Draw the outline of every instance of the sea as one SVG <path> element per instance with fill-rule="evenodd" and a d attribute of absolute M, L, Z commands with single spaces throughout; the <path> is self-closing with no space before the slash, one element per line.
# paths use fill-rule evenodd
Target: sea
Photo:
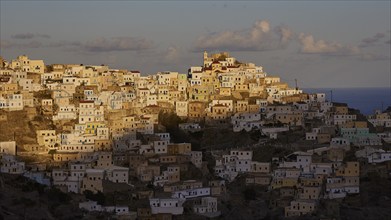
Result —
<path fill-rule="evenodd" d="M 362 114 L 367 115 L 373 114 L 375 110 L 380 110 L 384 111 L 389 107 L 391 107 L 391 87 L 383 87 L 381 88 L 304 88 L 302 92 L 311 93 L 325 93 L 327 100 L 335 102 L 347 103 L 350 108 L 358 109 Z"/>

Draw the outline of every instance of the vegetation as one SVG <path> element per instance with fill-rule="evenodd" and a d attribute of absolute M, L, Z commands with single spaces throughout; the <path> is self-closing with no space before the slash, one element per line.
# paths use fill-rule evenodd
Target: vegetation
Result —
<path fill-rule="evenodd" d="M 47 65 L 45 66 L 46 70 L 44 71 L 48 72 L 52 72 L 54 70 L 52 65 Z"/>
<path fill-rule="evenodd" d="M 181 171 L 180 175 L 181 179 L 202 179 L 205 175 L 201 170 L 197 168 L 192 164 L 188 164 L 188 170 L 184 171 Z"/>
<path fill-rule="evenodd" d="M 248 201 L 252 200 L 256 200 L 257 194 L 255 189 L 251 187 L 246 187 L 243 191 L 243 195 L 245 200 Z"/>
<path fill-rule="evenodd" d="M 220 54 L 220 55 L 217 59 L 217 61 L 226 61 L 224 60 L 228 57 L 224 54 Z"/>
<path fill-rule="evenodd" d="M 34 96 L 35 98 L 44 99 L 51 99 L 51 91 L 49 90 L 42 90 L 34 92 Z"/>
<path fill-rule="evenodd" d="M 183 123 L 182 119 L 173 112 L 166 112 L 160 111 L 159 114 L 159 124 L 163 125 L 166 129 L 166 131 L 170 133 L 170 136 L 173 142 L 177 142 L 178 143 L 183 142 L 187 142 L 189 139 L 188 135 L 177 126 L 181 123 Z"/>
<path fill-rule="evenodd" d="M 82 193 L 85 195 L 86 199 L 92 200 L 97 202 L 100 205 L 105 205 L 106 199 L 105 195 L 101 192 L 99 191 L 96 193 L 91 192 L 93 191 L 87 190 Z"/>
<path fill-rule="evenodd" d="M 66 204 L 67 202 L 68 204 L 71 199 L 70 195 L 66 193 L 65 193 L 60 190 L 56 188 L 50 188 L 52 189 L 48 190 L 47 195 L 50 202 L 53 206 L 57 206 L 65 203 Z"/>
<path fill-rule="evenodd" d="M 166 127 L 166 129 L 171 130 L 177 128 L 180 123 L 182 123 L 182 121 L 180 117 L 178 116 L 173 112 L 166 112 L 160 111 L 159 114 L 158 119 L 159 117 L 159 124 L 160 124 Z"/>
<path fill-rule="evenodd" d="M 242 64 L 243 63 L 237 60 L 235 62 L 236 65 Z"/>

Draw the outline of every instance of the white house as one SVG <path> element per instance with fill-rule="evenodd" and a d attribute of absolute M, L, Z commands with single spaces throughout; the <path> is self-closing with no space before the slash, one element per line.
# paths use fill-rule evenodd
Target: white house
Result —
<path fill-rule="evenodd" d="M 202 215 L 209 217 L 216 217 L 220 215 L 220 212 L 218 211 L 217 198 L 213 197 L 202 197 L 200 203 L 196 203 L 193 207 L 193 212 L 197 214 Z"/>
<path fill-rule="evenodd" d="M 193 165 L 194 165 L 198 168 L 201 168 L 202 166 L 202 151 L 192 151 L 185 153 L 188 155 L 190 155 L 190 159 Z"/>
<path fill-rule="evenodd" d="M 12 95 L 8 95 L 8 110 L 10 111 L 14 111 L 23 110 L 24 105 L 23 104 L 23 95 L 21 94 L 10 94 Z"/>
<path fill-rule="evenodd" d="M 124 183 L 128 184 L 129 180 L 129 168 L 125 167 L 113 166 L 108 167 L 110 168 L 106 168 L 106 178 L 110 181 L 116 183 Z"/>
<path fill-rule="evenodd" d="M 149 201 L 151 209 L 152 214 L 168 213 L 174 215 L 179 215 L 183 214 L 183 204 L 184 200 L 179 199 L 175 198 L 150 198 Z"/>
<path fill-rule="evenodd" d="M 160 140 L 162 141 L 154 141 L 153 144 L 154 152 L 157 154 L 166 154 L 167 152 L 167 147 L 168 141 L 164 140 Z"/>
<path fill-rule="evenodd" d="M 176 191 L 172 193 L 172 198 L 183 199 L 188 199 L 200 197 L 209 196 L 211 195 L 211 192 L 210 187 L 205 187 L 203 188 L 199 188 L 184 190 Z"/>
<path fill-rule="evenodd" d="M 386 151 L 388 152 L 374 152 L 370 154 L 367 156 L 368 162 L 369 163 L 380 163 L 388 161 L 391 161 L 391 151 Z"/>
<path fill-rule="evenodd" d="M 2 156 L 1 154 L 1 171 L 2 173 L 17 174 L 21 174 L 25 172 L 25 163 L 23 162 L 18 162 L 15 157 L 14 155 L 3 154 Z"/>

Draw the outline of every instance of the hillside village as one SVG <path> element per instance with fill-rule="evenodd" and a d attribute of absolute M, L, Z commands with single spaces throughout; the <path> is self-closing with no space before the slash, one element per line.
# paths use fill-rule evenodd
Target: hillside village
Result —
<path fill-rule="evenodd" d="M 230 219 L 306 218 L 343 219 L 345 212 L 359 212 L 352 208 L 371 213 L 365 207 L 374 199 L 381 199 L 384 210 L 377 210 L 377 219 L 390 219 L 391 188 L 369 196 L 366 187 L 379 181 L 385 184 L 390 183 L 391 167 L 391 111 L 375 111 L 373 115 L 365 116 L 343 104 L 329 101 L 324 93 L 308 94 L 281 81 L 280 77 L 267 74 L 262 66 L 240 61 L 225 52 L 210 55 L 204 51 L 202 65 L 190 67 L 187 73 L 161 72 L 146 76 L 135 70 L 112 69 L 105 65 L 61 64 L 45 65 L 44 60 L 32 60 L 24 55 L 9 61 L 0 59 L 0 130 L 1 188 L 10 176 L 22 176 L 49 189 L 57 189 L 77 200 L 78 218 L 93 219 L 103 213 L 117 219 L 225 218 Z M 18 212 L 1 208 L 2 215 Z M 240 216 L 235 214 L 235 209 L 250 213 Z"/>

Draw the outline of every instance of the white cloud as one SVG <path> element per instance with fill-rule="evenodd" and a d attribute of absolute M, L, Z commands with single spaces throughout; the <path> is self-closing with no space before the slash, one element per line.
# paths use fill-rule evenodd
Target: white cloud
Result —
<path fill-rule="evenodd" d="M 177 46 L 172 45 L 162 50 L 161 50 L 148 53 L 148 54 L 145 55 L 149 57 L 147 58 L 154 57 L 154 63 L 159 66 L 168 67 L 173 67 L 181 63 L 184 59 L 181 48 Z"/>
<path fill-rule="evenodd" d="M 47 45 L 50 47 L 78 47 L 82 46 L 81 42 L 73 41 L 59 41 L 55 42 L 52 42 Z"/>
<path fill-rule="evenodd" d="M 361 53 L 358 47 L 356 46 L 344 45 L 339 43 L 333 42 L 329 42 L 322 40 L 315 40 L 313 36 L 310 34 L 306 34 L 302 33 L 299 35 L 300 51 L 301 53 L 310 54 L 323 54 L 325 55 L 344 56 L 358 55 Z"/>
<path fill-rule="evenodd" d="M 105 37 L 101 37 L 93 40 L 88 41 L 84 44 L 82 44 L 82 49 L 87 51 L 90 52 L 98 52 L 121 51 L 138 51 L 152 48 L 153 46 L 153 42 L 144 38 L 122 37 L 118 37 L 109 39 L 103 38 Z"/>
<path fill-rule="evenodd" d="M 31 33 L 21 33 L 13 35 L 12 34 L 11 38 L 16 39 L 31 39 L 35 37 L 35 35 Z"/>
<path fill-rule="evenodd" d="M 13 43 L 7 40 L 1 40 L 0 43 L 0 48 L 2 49 L 6 49 L 11 48 L 15 45 Z"/>
<path fill-rule="evenodd" d="M 363 53 L 362 55 L 361 53 L 360 59 L 366 61 L 375 61 L 388 60 L 391 58 L 387 57 L 389 56 L 376 54 L 370 53 Z"/>
<path fill-rule="evenodd" d="M 361 45 L 360 43 L 360 47 L 363 47 L 372 46 L 386 36 L 386 34 L 384 33 L 378 33 L 373 36 L 368 38 L 365 38 L 363 39 Z"/>
<path fill-rule="evenodd" d="M 274 50 L 284 48 L 289 42 L 293 38 L 294 34 L 288 27 L 278 26 L 276 28 L 272 29 L 269 22 L 265 20 L 257 20 L 251 28 L 243 29 L 244 30 L 230 31 L 232 30 L 213 33 L 207 34 L 199 37 L 196 42 L 194 47 L 194 51 L 213 50 L 245 51 L 253 51 Z"/>
<path fill-rule="evenodd" d="M 280 26 L 276 28 L 276 30 L 280 35 L 281 40 L 280 38 L 282 44 L 287 44 L 292 38 L 293 40 L 294 34 L 288 27 Z"/>
<path fill-rule="evenodd" d="M 178 47 L 174 46 L 169 46 L 163 53 L 163 61 L 167 63 L 177 63 L 179 61 L 180 57 L 180 49 Z"/>
<path fill-rule="evenodd" d="M 37 37 L 46 38 L 50 38 L 50 36 L 46 34 L 41 34 L 25 33 L 20 33 L 18 34 L 12 35 L 11 38 L 16 39 L 22 40 L 35 38 Z"/>
<path fill-rule="evenodd" d="M 17 43 L 6 40 L 1 40 L 0 44 L 0 48 L 4 49 L 21 48 L 39 48 L 43 46 L 43 44 L 41 42 L 37 41 L 31 41 L 27 43 Z"/>
<path fill-rule="evenodd" d="M 154 47 L 154 43 L 151 41 L 145 38 L 121 37 L 115 37 L 108 39 L 103 37 L 99 37 L 85 42 L 71 41 L 62 41 L 52 42 L 46 45 L 49 47 L 60 47 L 65 48 L 65 50 L 73 51 L 86 52 L 100 52 L 123 51 L 140 51 L 150 49 Z"/>

